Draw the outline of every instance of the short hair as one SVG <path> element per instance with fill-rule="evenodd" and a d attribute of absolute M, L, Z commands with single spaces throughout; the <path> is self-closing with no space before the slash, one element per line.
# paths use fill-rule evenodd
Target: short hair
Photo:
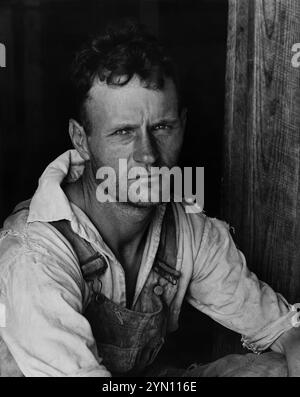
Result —
<path fill-rule="evenodd" d="M 147 32 L 144 26 L 131 19 L 124 19 L 107 25 L 104 34 L 95 36 L 90 39 L 75 56 L 71 68 L 71 77 L 72 95 L 75 108 L 74 116 L 84 127 L 87 123 L 84 104 L 88 96 L 88 93 L 94 82 L 95 78 L 99 78 L 100 81 L 113 86 L 123 86 L 127 84 L 133 76 L 138 76 L 145 87 L 151 89 L 156 89 L 160 90 L 164 88 L 165 79 L 169 78 L 174 82 L 177 93 L 178 101 L 178 111 L 181 106 L 181 98 L 180 91 L 179 74 L 171 57 L 161 43 L 152 35 Z"/>

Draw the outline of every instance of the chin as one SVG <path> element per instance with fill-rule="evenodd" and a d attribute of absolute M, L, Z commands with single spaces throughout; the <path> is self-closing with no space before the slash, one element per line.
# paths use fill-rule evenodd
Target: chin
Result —
<path fill-rule="evenodd" d="M 159 202 L 146 202 L 141 201 L 135 202 L 130 202 L 129 200 L 128 204 L 133 207 L 138 208 L 152 208 L 157 206 L 163 203 Z"/>

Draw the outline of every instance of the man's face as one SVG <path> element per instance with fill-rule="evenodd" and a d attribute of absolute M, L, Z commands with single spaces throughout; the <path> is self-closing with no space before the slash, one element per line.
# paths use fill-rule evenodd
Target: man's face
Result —
<path fill-rule="evenodd" d="M 119 173 L 119 159 L 126 159 L 128 171 L 134 167 L 143 167 L 146 171 L 151 167 L 160 167 L 165 166 L 170 168 L 176 165 L 182 144 L 184 131 L 185 117 L 178 114 L 178 101 L 174 83 L 167 79 L 163 90 L 155 90 L 143 87 L 138 77 L 134 77 L 124 87 L 112 87 L 100 82 L 95 83 L 89 93 L 89 97 L 86 103 L 86 111 L 89 122 L 88 148 L 92 167 L 95 176 L 100 166 L 109 166 L 115 170 L 118 183 Z M 128 180 L 128 189 L 137 179 Z M 145 184 L 147 192 L 150 186 L 149 181 Z"/>

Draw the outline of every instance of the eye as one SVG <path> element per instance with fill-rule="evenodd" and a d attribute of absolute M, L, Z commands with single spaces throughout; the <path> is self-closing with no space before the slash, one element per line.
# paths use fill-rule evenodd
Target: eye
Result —
<path fill-rule="evenodd" d="M 125 136 L 131 133 L 131 130 L 129 129 L 123 128 L 125 129 L 120 129 L 114 132 L 114 135 Z"/>
<path fill-rule="evenodd" d="M 170 130 L 172 127 L 171 126 L 167 124 L 166 124 L 163 123 L 159 124 L 153 127 L 154 132 L 155 131 L 164 130 Z"/>

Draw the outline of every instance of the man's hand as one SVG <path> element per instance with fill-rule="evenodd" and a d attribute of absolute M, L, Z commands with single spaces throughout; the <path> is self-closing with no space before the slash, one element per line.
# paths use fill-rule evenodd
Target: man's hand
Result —
<path fill-rule="evenodd" d="M 300 328 L 292 328 L 283 334 L 272 344 L 271 349 L 276 352 L 284 354 L 286 358 L 288 367 L 288 377 L 300 377 Z"/>

